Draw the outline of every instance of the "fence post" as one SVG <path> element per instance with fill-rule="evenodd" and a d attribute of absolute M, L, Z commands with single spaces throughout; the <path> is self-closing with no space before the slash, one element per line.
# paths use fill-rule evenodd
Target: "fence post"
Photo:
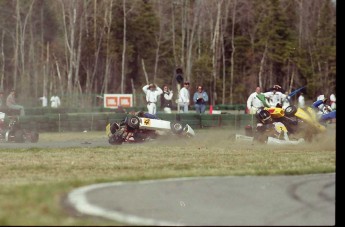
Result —
<path fill-rule="evenodd" d="M 93 123 L 94 117 L 94 113 L 92 113 L 91 126 L 90 132 L 91 131 L 93 130 Z"/>

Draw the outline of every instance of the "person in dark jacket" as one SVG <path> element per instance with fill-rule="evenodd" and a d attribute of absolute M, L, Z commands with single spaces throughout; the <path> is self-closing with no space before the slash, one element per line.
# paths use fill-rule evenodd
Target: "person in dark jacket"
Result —
<path fill-rule="evenodd" d="M 161 105 L 165 113 L 171 113 L 172 103 L 173 91 L 169 89 L 170 88 L 166 85 L 164 85 L 163 88 L 163 94 L 161 96 Z"/>

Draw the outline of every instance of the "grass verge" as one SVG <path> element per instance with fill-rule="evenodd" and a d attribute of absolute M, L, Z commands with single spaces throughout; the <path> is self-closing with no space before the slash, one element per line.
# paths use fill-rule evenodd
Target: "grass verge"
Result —
<path fill-rule="evenodd" d="M 118 146 L 109 146 L 103 132 L 79 133 L 47 133 L 40 135 L 40 142 L 46 142 L 57 143 L 56 147 L 47 148 L 43 147 L 19 148 L 0 148 L 0 175 L 1 179 L 0 196 L 0 225 L 77 225 L 81 226 L 104 225 L 124 225 L 111 221 L 89 217 L 81 217 L 69 212 L 62 204 L 63 198 L 72 190 L 78 187 L 95 183 L 121 181 L 133 181 L 137 180 L 200 176 L 282 175 L 324 173 L 335 172 L 336 151 L 335 146 L 335 136 L 328 137 L 310 144 L 289 146 L 270 146 L 263 144 L 252 144 L 238 143 L 233 140 L 234 134 L 224 130 L 201 130 L 194 139 L 163 138 L 154 141 L 140 144 L 125 144 Z M 81 147 L 59 148 L 60 141 L 66 143 L 76 140 L 105 140 L 104 146 L 94 147 Z"/>

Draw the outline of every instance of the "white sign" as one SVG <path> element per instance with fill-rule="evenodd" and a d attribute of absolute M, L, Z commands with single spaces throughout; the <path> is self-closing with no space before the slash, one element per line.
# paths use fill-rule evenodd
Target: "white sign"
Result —
<path fill-rule="evenodd" d="M 119 106 L 126 107 L 132 107 L 133 105 L 133 95 L 131 94 L 104 94 L 104 108 L 118 108 Z"/>

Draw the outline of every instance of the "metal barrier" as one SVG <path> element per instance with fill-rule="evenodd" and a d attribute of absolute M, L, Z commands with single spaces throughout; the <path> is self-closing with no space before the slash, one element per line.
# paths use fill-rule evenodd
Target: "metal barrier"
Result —
<path fill-rule="evenodd" d="M 19 117 L 19 121 L 23 128 L 31 129 L 35 129 L 41 132 L 60 132 L 73 131 L 103 131 L 108 123 L 123 120 L 127 113 L 101 112 L 92 112 L 90 113 L 61 113 L 55 114 L 35 115 Z M 243 129 L 247 124 L 254 125 L 253 115 L 243 114 L 206 114 L 184 113 L 174 113 L 172 114 L 160 113 L 156 115 L 161 119 L 172 121 L 179 121 L 183 123 L 188 123 L 191 127 L 196 129 L 215 128 L 219 127 L 233 129 Z"/>

